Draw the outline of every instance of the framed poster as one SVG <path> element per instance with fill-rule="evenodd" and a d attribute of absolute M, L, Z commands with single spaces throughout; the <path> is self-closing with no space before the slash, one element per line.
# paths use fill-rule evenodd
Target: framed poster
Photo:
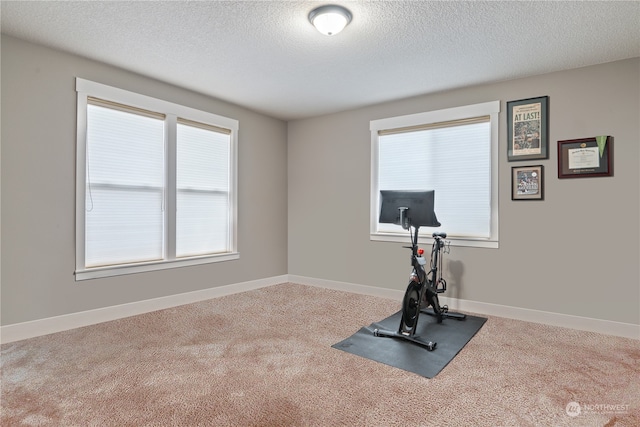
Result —
<path fill-rule="evenodd" d="M 548 96 L 539 97 L 507 102 L 508 138 L 508 161 L 514 161 L 538 159 L 548 159 Z"/>
<path fill-rule="evenodd" d="M 543 200 L 544 189 L 543 184 L 543 175 L 544 169 L 543 165 L 537 165 L 533 166 L 512 167 L 512 200 Z"/>
<path fill-rule="evenodd" d="M 597 137 L 558 141 L 558 178 L 598 177 L 613 176 L 613 136 L 599 136 Z"/>

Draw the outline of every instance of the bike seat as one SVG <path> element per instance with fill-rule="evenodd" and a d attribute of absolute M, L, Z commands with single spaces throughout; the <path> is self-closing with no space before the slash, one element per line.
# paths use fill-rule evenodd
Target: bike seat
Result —
<path fill-rule="evenodd" d="M 432 237 L 435 238 L 445 238 L 447 237 L 447 233 L 445 232 L 433 232 Z"/>

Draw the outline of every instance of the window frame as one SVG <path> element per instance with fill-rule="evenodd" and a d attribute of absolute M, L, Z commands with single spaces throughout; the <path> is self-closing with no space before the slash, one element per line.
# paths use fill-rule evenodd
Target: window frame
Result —
<path fill-rule="evenodd" d="M 236 120 L 171 102 L 76 77 L 77 105 L 76 178 L 76 254 L 75 281 L 145 272 L 233 260 L 239 258 L 237 243 L 237 210 L 238 134 L 239 124 Z M 87 121 L 87 106 L 89 96 L 141 109 L 165 114 L 165 188 L 164 251 L 164 259 L 155 261 L 141 262 L 94 267 L 85 267 L 85 228 Z M 230 130 L 229 219 L 229 252 L 175 258 L 176 242 L 176 125 L 179 118 Z"/>
<path fill-rule="evenodd" d="M 370 214 L 370 240 L 375 241 L 400 242 L 406 242 L 408 232 L 381 232 L 377 230 L 380 199 L 378 184 L 379 146 L 378 138 L 380 131 L 417 126 L 422 126 L 445 122 L 467 119 L 484 116 L 490 116 L 491 184 L 490 183 L 491 200 L 490 238 L 468 237 L 449 237 L 452 246 L 499 248 L 499 226 L 498 215 L 499 211 L 498 194 L 499 185 L 498 174 L 499 167 L 498 158 L 500 100 L 476 104 L 374 120 L 370 121 L 371 141 Z M 423 244 L 430 244 L 434 240 L 429 236 L 420 235 L 419 242 Z"/>

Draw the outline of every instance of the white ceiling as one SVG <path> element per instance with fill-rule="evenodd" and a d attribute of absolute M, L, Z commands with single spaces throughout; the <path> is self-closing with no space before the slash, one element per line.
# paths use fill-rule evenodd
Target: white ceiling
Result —
<path fill-rule="evenodd" d="M 332 2 L 300 1 L 42 1 L 1 1 L 1 29 L 5 34 L 91 58 L 240 105 L 285 120 L 321 115 L 391 100 L 483 83 L 500 81 L 640 56 L 640 1 L 551 2 L 547 1 L 488 2 L 410 1 L 332 1 L 348 8 L 353 13 L 353 20 L 342 33 L 331 37 L 320 35 L 306 18 L 313 8 Z"/>

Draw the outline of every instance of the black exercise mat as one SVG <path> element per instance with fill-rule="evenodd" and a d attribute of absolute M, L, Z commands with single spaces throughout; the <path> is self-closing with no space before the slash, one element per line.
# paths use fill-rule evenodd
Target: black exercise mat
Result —
<path fill-rule="evenodd" d="M 408 371 L 429 378 L 433 378 L 445 367 L 472 338 L 487 320 L 486 318 L 467 315 L 464 321 L 446 317 L 439 325 L 435 317 L 424 314 L 419 315 L 416 337 L 423 341 L 432 341 L 437 343 L 435 350 L 429 351 L 424 347 L 414 343 L 396 338 L 374 336 L 373 331 L 377 328 L 396 332 L 400 326 L 401 312 L 397 313 L 381 321 L 362 328 L 352 336 L 332 346 L 334 348 Z"/>

